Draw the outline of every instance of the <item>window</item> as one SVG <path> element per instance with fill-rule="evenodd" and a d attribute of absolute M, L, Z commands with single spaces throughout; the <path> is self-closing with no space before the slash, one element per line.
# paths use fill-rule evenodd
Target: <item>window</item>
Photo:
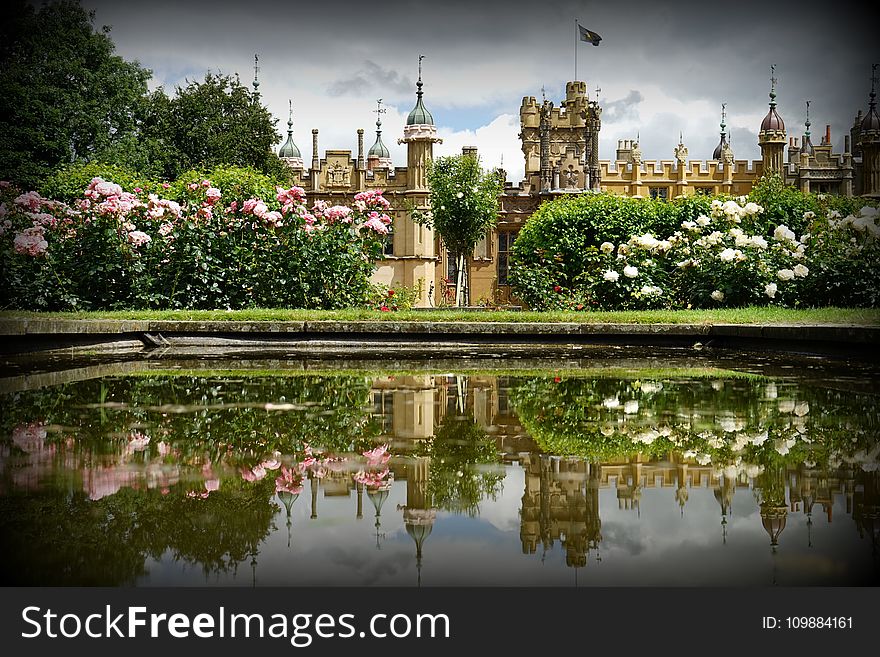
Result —
<path fill-rule="evenodd" d="M 705 196 L 712 196 L 714 192 L 714 188 L 710 186 L 704 187 L 695 187 L 695 194 Z"/>
<path fill-rule="evenodd" d="M 385 235 L 383 247 L 383 254 L 387 256 L 394 256 L 394 237 L 393 224 L 388 226 L 389 232 Z"/>
<path fill-rule="evenodd" d="M 649 192 L 652 199 L 657 199 L 666 200 L 668 197 L 668 187 L 649 187 Z"/>
<path fill-rule="evenodd" d="M 457 280 L 458 270 L 458 263 L 457 259 L 453 253 L 447 251 L 447 280 L 454 286 Z"/>
<path fill-rule="evenodd" d="M 475 259 L 489 259 L 489 244 L 488 235 L 484 235 L 482 239 L 475 245 L 474 254 Z"/>
<path fill-rule="evenodd" d="M 372 394 L 373 408 L 372 416 L 376 418 L 380 421 L 382 428 L 382 433 L 387 435 L 393 433 L 393 391 L 382 391 L 374 390 Z"/>
<path fill-rule="evenodd" d="M 509 251 L 516 237 L 516 233 L 510 232 L 498 232 L 498 238 L 497 261 L 497 277 L 498 285 L 510 285 L 509 278 Z"/>

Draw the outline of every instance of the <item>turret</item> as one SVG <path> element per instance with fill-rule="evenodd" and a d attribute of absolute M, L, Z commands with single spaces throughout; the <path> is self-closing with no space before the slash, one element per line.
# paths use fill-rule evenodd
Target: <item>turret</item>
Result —
<path fill-rule="evenodd" d="M 378 99 L 376 112 L 377 113 L 376 130 L 376 140 L 369 150 L 367 158 L 369 171 L 375 168 L 392 168 L 392 163 L 390 153 L 388 149 L 384 144 L 381 137 L 382 132 L 381 127 L 381 114 L 388 111 L 382 107 L 382 99 Z"/>
<path fill-rule="evenodd" d="M 862 195 L 874 198 L 880 198 L 880 116 L 877 111 L 876 104 L 876 63 L 872 67 L 872 80 L 868 112 L 863 118 L 859 127 L 859 144 L 862 155 Z"/>
<path fill-rule="evenodd" d="M 292 102 L 289 98 L 289 113 L 287 139 L 280 149 L 278 155 L 280 159 L 292 169 L 297 170 L 303 169 L 303 163 L 300 151 L 293 140 Z"/>
<path fill-rule="evenodd" d="M 786 141 L 785 123 L 776 111 L 776 89 L 775 64 L 771 69 L 771 85 L 769 110 L 762 122 L 758 138 L 762 155 L 763 169 L 764 175 L 775 172 L 781 174 L 783 173 L 783 152 Z"/>

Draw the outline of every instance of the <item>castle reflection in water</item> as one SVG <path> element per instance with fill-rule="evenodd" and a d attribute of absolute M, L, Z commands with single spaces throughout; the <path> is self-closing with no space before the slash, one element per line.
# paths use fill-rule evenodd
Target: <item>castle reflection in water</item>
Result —
<path fill-rule="evenodd" d="M 423 444 L 435 438 L 446 419 L 457 418 L 480 427 L 492 438 L 499 460 L 506 466 L 519 466 L 525 474 L 520 511 L 520 536 L 523 554 L 546 553 L 557 545 L 564 551 L 566 566 L 577 568 L 586 566 L 592 553 L 597 556 L 603 539 L 599 499 L 601 490 L 614 490 L 620 511 L 640 515 L 642 494 L 646 489 L 669 489 L 669 505 L 677 505 L 684 516 L 692 489 L 711 490 L 718 507 L 718 530 L 721 541 L 726 543 L 734 496 L 752 496 L 771 551 L 776 552 L 788 521 L 797 516 L 806 524 L 808 544 L 814 519 L 820 516 L 832 524 L 835 504 L 843 503 L 847 516 L 861 537 L 869 540 L 875 563 L 880 555 L 880 480 L 876 470 L 845 462 L 836 468 L 820 468 L 804 462 L 794 466 L 768 466 L 755 475 L 740 471 L 731 474 L 713 463 L 702 465 L 679 451 L 670 451 L 663 459 L 647 458 L 636 452 L 620 460 L 595 462 L 587 458 L 545 454 L 526 432 L 509 400 L 510 388 L 506 377 L 446 375 L 389 376 L 372 383 L 372 414 L 382 425 L 380 440 L 390 444 L 395 455 L 389 464 L 395 481 L 406 482 L 406 502 L 395 509 L 402 515 L 406 530 L 415 543 L 417 568 L 421 569 L 427 541 L 439 516 L 430 488 L 432 469 L 438 467 L 431 456 L 418 455 Z M 357 519 L 363 518 L 364 494 L 373 504 L 378 547 L 383 509 L 391 483 L 372 490 L 356 483 L 345 473 L 329 473 L 324 479 L 311 478 L 311 519 L 319 515 L 319 490 L 327 497 L 354 496 Z"/>

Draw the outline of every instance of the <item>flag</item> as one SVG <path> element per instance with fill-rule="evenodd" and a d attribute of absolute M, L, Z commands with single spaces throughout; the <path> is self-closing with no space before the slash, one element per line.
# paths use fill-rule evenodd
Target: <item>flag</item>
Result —
<path fill-rule="evenodd" d="M 585 28 L 579 24 L 578 25 L 580 37 L 581 41 L 591 42 L 593 46 L 598 46 L 602 38 L 599 34 Z"/>

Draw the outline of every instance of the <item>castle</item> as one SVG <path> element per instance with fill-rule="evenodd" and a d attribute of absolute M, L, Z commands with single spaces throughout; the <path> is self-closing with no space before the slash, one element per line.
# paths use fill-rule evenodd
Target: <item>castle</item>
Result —
<path fill-rule="evenodd" d="M 804 192 L 880 198 L 880 118 L 876 106 L 874 70 L 867 114 L 859 111 L 849 135 L 845 135 L 843 154 L 832 152 L 830 125 L 817 145 L 812 144 L 808 101 L 803 137 L 789 136 L 776 106 L 775 75 L 771 76 L 769 111 L 763 119 L 758 136 L 762 159 L 753 161 L 735 159 L 726 128 L 725 105 L 722 109 L 720 141 L 710 160 L 691 160 L 681 136 L 670 160 L 643 160 L 638 139 L 619 141 L 614 160 L 599 160 L 599 136 L 602 110 L 598 100 L 589 100 L 585 81 L 567 82 L 565 100 L 557 107 L 545 98 L 539 104 L 535 97 L 524 97 L 520 108 L 521 142 L 525 165 L 525 178 L 515 185 L 507 181 L 499 200 L 498 225 L 477 245 L 469 263 L 469 289 L 466 294 L 471 305 L 514 303 L 509 280 L 509 251 L 520 228 L 542 202 L 568 194 L 597 192 L 666 199 L 697 194 L 747 194 L 762 176 L 773 171 Z M 410 212 L 428 209 L 427 163 L 433 156 L 433 145 L 440 142 L 432 114 L 425 107 L 420 57 L 415 106 L 408 115 L 400 143 L 408 146 L 406 167 L 395 167 L 381 136 L 381 100 L 377 112 L 375 142 L 364 155 L 364 130 L 358 129 L 358 152 L 354 158 L 350 150 L 328 150 L 319 158 L 318 129 L 312 129 L 312 157 L 308 168 L 293 138 L 292 109 L 288 121 L 288 136 L 278 155 L 289 166 L 292 183 L 304 188 L 311 203 L 320 199 L 332 204 L 350 203 L 356 193 L 369 189 L 382 189 L 391 204 L 394 222 L 373 281 L 389 286 L 402 286 L 418 289 L 416 307 L 432 307 L 449 303 L 455 277 L 455 264 L 432 229 L 413 221 Z M 463 153 L 476 156 L 477 148 L 465 147 Z"/>

